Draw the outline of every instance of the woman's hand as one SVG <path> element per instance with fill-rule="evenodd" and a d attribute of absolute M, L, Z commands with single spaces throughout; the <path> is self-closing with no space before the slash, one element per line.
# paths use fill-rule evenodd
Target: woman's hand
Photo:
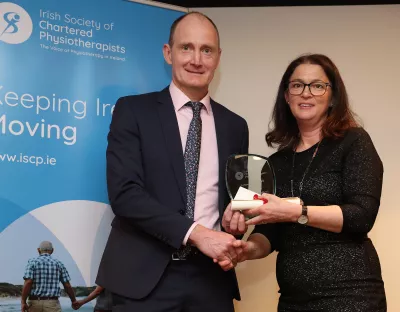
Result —
<path fill-rule="evenodd" d="M 81 300 L 76 300 L 78 301 L 73 302 L 71 306 L 72 306 L 73 310 L 77 310 L 83 305 L 83 301 Z"/>
<path fill-rule="evenodd" d="M 267 202 L 260 207 L 247 210 L 243 212 L 244 216 L 253 217 L 244 223 L 247 225 L 256 225 L 269 223 L 288 222 L 296 222 L 298 218 L 301 214 L 302 206 L 298 204 L 291 203 L 274 195 L 264 193 L 260 198 Z"/>

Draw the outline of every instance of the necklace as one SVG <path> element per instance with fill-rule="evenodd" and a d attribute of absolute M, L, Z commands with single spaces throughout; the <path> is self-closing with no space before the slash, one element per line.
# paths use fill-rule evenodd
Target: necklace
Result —
<path fill-rule="evenodd" d="M 303 187 L 303 183 L 306 175 L 318 151 L 320 145 L 322 141 L 322 138 L 318 143 L 317 147 L 316 148 L 308 165 L 305 170 L 301 180 L 299 184 L 299 197 L 301 200 L 301 196 Z M 293 151 L 292 163 L 291 178 L 291 191 L 292 197 L 296 197 L 294 195 L 294 171 L 295 163 L 296 147 Z"/>

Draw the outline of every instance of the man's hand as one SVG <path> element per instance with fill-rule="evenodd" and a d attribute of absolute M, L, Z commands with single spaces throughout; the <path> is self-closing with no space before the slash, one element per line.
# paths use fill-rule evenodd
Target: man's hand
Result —
<path fill-rule="evenodd" d="M 232 243 L 232 245 L 235 249 L 237 254 L 237 263 L 243 262 L 249 259 L 249 254 L 253 251 L 254 247 L 254 243 L 250 241 L 247 242 L 242 240 L 236 240 L 236 241 Z M 224 260 L 222 261 L 218 261 L 218 263 L 224 271 L 228 271 L 234 267 L 231 262 L 227 261 L 228 260 Z"/>
<path fill-rule="evenodd" d="M 196 225 L 189 237 L 188 242 L 189 243 L 195 246 L 204 254 L 211 258 L 216 262 L 226 260 L 230 262 L 235 266 L 237 262 L 237 256 L 236 251 L 232 244 L 236 240 L 234 236 L 223 232 L 211 230 L 200 225 Z"/>
<path fill-rule="evenodd" d="M 25 302 L 21 302 L 21 312 L 28 312 L 29 310 L 29 305 Z"/>
<path fill-rule="evenodd" d="M 222 225 L 226 232 L 227 232 L 234 235 L 241 235 L 245 234 L 248 228 L 248 227 L 245 221 L 245 217 L 241 212 L 237 211 L 232 211 L 231 208 L 231 204 L 229 204 L 226 209 L 223 216 L 222 221 Z"/>

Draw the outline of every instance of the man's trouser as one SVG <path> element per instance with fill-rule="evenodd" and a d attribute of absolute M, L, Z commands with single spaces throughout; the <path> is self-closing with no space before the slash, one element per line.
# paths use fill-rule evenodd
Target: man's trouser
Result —
<path fill-rule="evenodd" d="M 28 300 L 29 312 L 62 312 L 60 304 L 58 299 L 54 299 L 50 300 Z"/>

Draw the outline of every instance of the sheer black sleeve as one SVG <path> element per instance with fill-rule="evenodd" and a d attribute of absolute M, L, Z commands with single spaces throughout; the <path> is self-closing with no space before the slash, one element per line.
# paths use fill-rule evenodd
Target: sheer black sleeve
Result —
<path fill-rule="evenodd" d="M 356 137 L 350 146 L 344 160 L 342 174 L 342 180 L 343 200 L 344 204 L 340 205 L 343 213 L 344 222 L 342 232 L 355 233 L 367 233 L 372 229 L 379 209 L 382 186 L 383 172 L 383 165 L 368 133 L 362 129 L 357 129 L 354 134 Z"/>

